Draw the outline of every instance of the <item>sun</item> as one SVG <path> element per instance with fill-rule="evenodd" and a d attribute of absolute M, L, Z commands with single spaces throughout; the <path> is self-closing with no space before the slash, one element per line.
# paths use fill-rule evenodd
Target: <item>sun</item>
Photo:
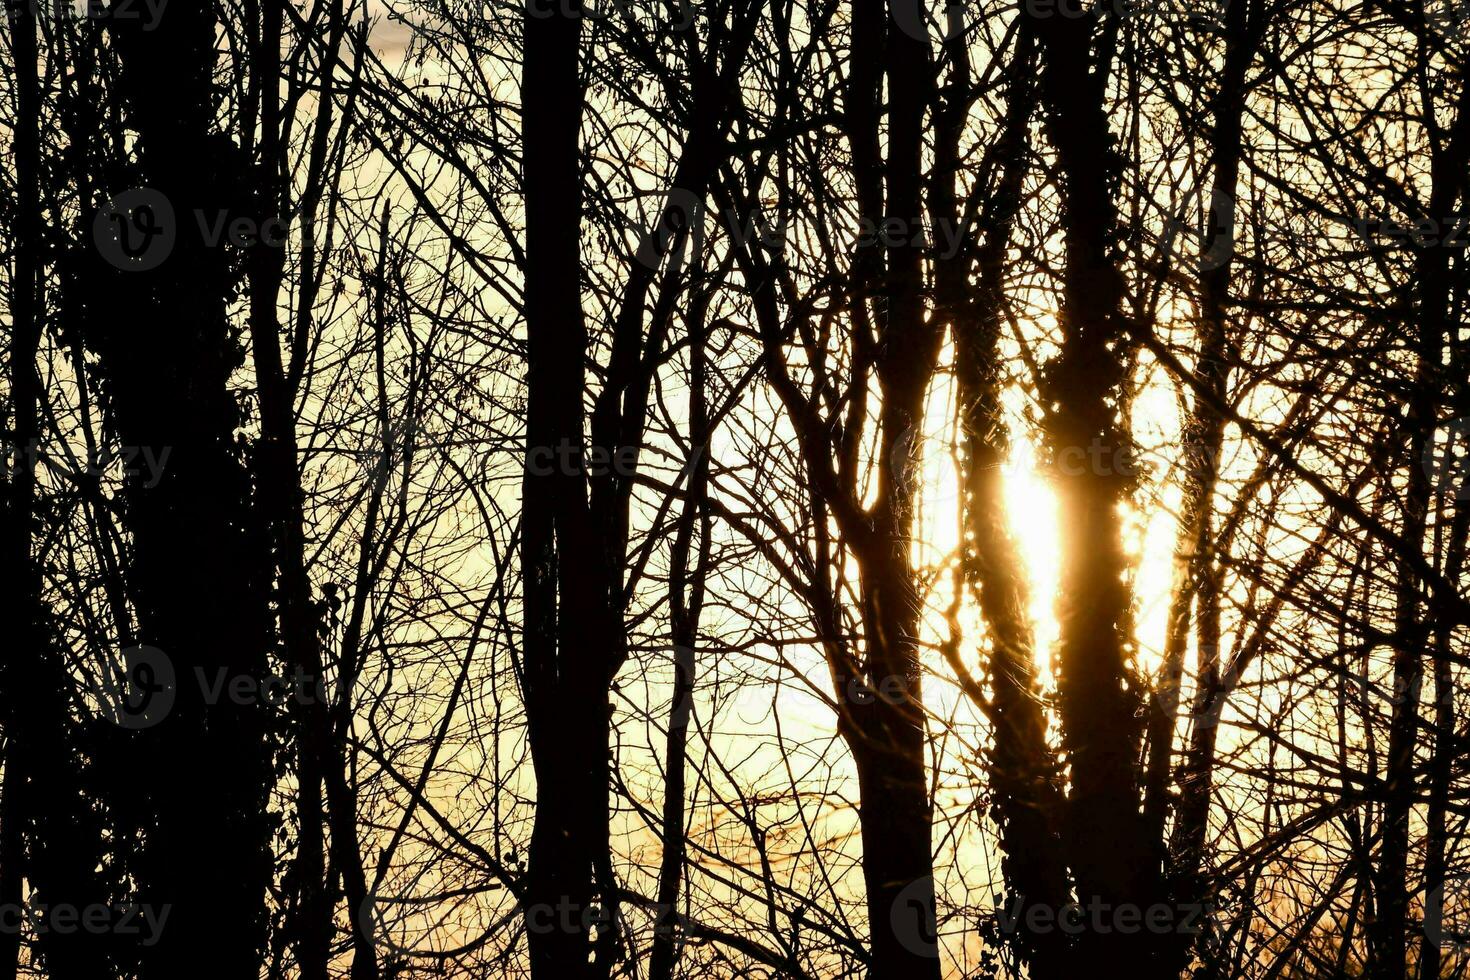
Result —
<path fill-rule="evenodd" d="M 1035 633 L 1034 655 L 1039 669 L 1044 673 L 1058 632 L 1054 608 L 1061 557 L 1061 546 L 1058 522 L 1058 501 L 1054 489 L 1037 467 L 1036 447 L 1029 439 L 1021 438 L 1013 441 L 1003 477 L 1004 499 L 1010 529 L 1024 563 L 1030 586 L 1030 613 Z"/>

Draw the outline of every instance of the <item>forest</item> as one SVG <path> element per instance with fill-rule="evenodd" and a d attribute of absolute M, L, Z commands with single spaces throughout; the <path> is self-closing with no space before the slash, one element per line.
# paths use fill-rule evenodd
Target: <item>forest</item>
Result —
<path fill-rule="evenodd" d="M 1 591 L 0 980 L 319 980 L 684 978 L 1426 980 L 1470 976 L 1470 247 L 1470 0 L 3 0 L 0 36 L 0 563 L 14 578 Z"/>

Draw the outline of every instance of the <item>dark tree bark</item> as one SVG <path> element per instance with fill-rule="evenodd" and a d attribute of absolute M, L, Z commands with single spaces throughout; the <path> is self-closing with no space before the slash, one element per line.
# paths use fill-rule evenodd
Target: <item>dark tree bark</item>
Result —
<path fill-rule="evenodd" d="M 1168 807 L 1180 684 L 1193 611 L 1196 617 L 1197 683 L 1188 758 L 1180 769 L 1179 796 L 1171 842 L 1171 869 L 1176 892 L 1190 902 L 1202 899 L 1200 872 L 1212 790 L 1214 745 L 1220 712 L 1213 710 L 1220 692 L 1220 566 L 1216 548 L 1213 498 L 1216 491 L 1225 420 L 1216 407 L 1226 399 L 1227 312 L 1235 263 L 1234 208 L 1243 151 L 1242 124 L 1247 75 L 1263 33 L 1263 14 L 1256 4 L 1234 3 L 1226 10 L 1224 68 L 1211 112 L 1209 168 L 1211 181 L 1198 273 L 1199 346 L 1196 373 L 1204 392 L 1197 395 L 1185 425 L 1183 445 L 1187 470 L 1177 538 L 1176 572 L 1168 618 L 1160 682 L 1150 706 L 1144 809 L 1153 835 L 1162 838 Z M 1183 936 L 1179 955 L 1187 955 L 1190 936 Z"/>
<path fill-rule="evenodd" d="M 888 464 L 878 467 L 877 497 L 869 516 L 869 529 L 854 549 L 862 583 L 862 618 L 867 645 L 864 681 L 877 695 L 849 706 L 841 727 L 855 759 L 862 799 L 860 816 L 874 976 L 885 977 L 939 977 L 932 871 L 931 820 L 918 642 L 920 601 L 910 557 L 918 487 L 917 471 L 926 396 L 943 336 L 940 321 L 926 317 L 921 236 L 912 234 L 886 248 L 886 275 L 880 295 L 875 369 L 881 396 L 879 419 L 880 458 Z M 929 43 L 902 30 L 889 12 L 882 61 L 886 69 L 889 98 L 884 218 L 906 229 L 922 228 L 922 148 L 932 77 Z"/>
<path fill-rule="evenodd" d="M 35 364 L 41 333 L 37 291 L 40 287 L 39 226 L 39 103 L 36 73 L 36 22 L 28 4 L 12 0 L 5 5 L 14 60 L 16 200 L 15 205 L 15 252 L 10 301 L 12 324 L 9 358 L 10 404 L 4 460 L 10 470 L 4 512 L 5 560 L 21 577 L 20 588 L 4 589 L 5 621 L 15 625 L 20 635 L 0 666 L 0 687 L 4 695 L 5 776 L 0 791 L 0 907 L 15 907 L 21 903 L 24 877 L 28 770 L 35 766 L 26 756 L 28 745 L 26 708 L 36 679 L 30 669 L 44 642 L 37 620 L 40 578 L 33 562 L 31 545 L 35 476 L 29 448 L 37 436 L 39 386 Z M 15 980 L 21 938 L 19 931 L 7 930 L 0 937 L 0 979 Z"/>
<path fill-rule="evenodd" d="M 42 598 L 42 575 L 35 540 L 38 506 L 36 467 L 42 433 L 41 416 L 45 394 L 37 366 L 45 307 L 41 187 L 42 111 L 38 60 L 36 7 L 25 3 L 8 3 L 5 10 L 10 32 L 15 106 L 14 150 L 16 195 L 9 305 L 11 328 L 8 349 L 8 412 L 4 458 L 8 479 L 0 519 L 0 546 L 13 583 L 0 595 L 0 613 L 12 634 L 0 671 L 0 721 L 5 735 L 5 778 L 0 801 L 0 905 L 11 908 L 21 903 L 23 878 L 29 885 L 30 904 L 86 906 L 106 904 L 107 878 L 97 871 L 102 845 L 101 823 L 81 787 L 83 760 L 70 720 L 67 696 L 71 682 L 62 662 L 52 617 Z M 91 932 L 63 938 L 52 932 L 40 933 L 35 951 L 49 976 L 62 980 L 103 976 L 110 972 L 107 937 Z M 21 935 L 7 928 L 0 938 L 0 976 L 15 977 Z"/>
<path fill-rule="evenodd" d="M 1042 379 L 1046 434 L 1054 460 L 1064 539 L 1057 617 L 1059 626 L 1058 685 L 1063 747 L 1071 773 L 1063 834 L 1080 904 L 1146 908 L 1163 899 L 1160 841 L 1150 838 L 1139 807 L 1140 780 L 1135 767 L 1142 736 L 1137 683 L 1127 668 L 1132 648 L 1132 626 L 1119 509 L 1127 498 L 1130 478 L 1121 466 L 1078 464 L 1078 460 L 1117 461 L 1128 457 L 1128 434 L 1120 419 L 1121 397 L 1127 385 L 1125 348 L 1129 341 L 1123 305 L 1125 284 L 1117 263 L 1115 192 L 1119 167 L 1104 108 L 1106 60 L 1093 55 L 1094 14 L 1079 18 L 1037 16 L 1029 11 L 1043 47 L 1042 92 L 1061 177 L 1065 247 L 1060 353 Z M 1078 944 L 1091 969 L 1127 969 L 1135 976 L 1162 976 L 1158 938 L 1086 928 Z"/>
<path fill-rule="evenodd" d="M 1022 22 L 1006 74 L 1008 89 L 1004 127 L 982 172 L 993 176 L 979 218 L 975 247 L 936 264 L 936 306 L 949 320 L 954 339 L 961 429 L 964 441 L 965 577 L 976 598 L 991 637 L 988 675 L 993 693 L 988 699 L 977 687 L 972 694 L 993 726 L 993 745 L 988 765 L 1007 886 L 1013 895 L 1006 914 L 1015 914 L 1016 945 L 1035 977 L 1064 977 L 1068 968 L 1067 935 L 1059 930 L 1031 931 L 1028 916 L 1033 907 L 1055 910 L 1069 901 L 1067 870 L 1058 830 L 1063 801 L 1057 760 L 1047 740 L 1047 723 L 1039 689 L 1025 568 L 1007 521 L 1003 476 L 1009 448 L 1000 395 L 1005 382 L 1000 344 L 1006 316 L 1004 278 L 1012 225 L 1022 202 L 1022 185 L 1028 169 L 1027 133 L 1036 106 L 1036 41 Z M 964 219 L 957 201 L 958 146 L 968 114 L 968 58 L 958 31 L 949 53 L 953 76 L 945 94 L 943 125 L 938 126 L 933 200 L 934 226 L 946 221 L 958 228 Z M 972 285 L 968 275 L 972 262 L 978 271 Z"/>
<path fill-rule="evenodd" d="M 526 21 L 522 99 L 527 241 L 525 303 L 528 338 L 527 456 L 523 496 L 522 553 L 526 621 L 524 682 L 538 788 L 536 821 L 530 856 L 530 909 L 572 907 L 575 928 L 531 933 L 533 969 L 606 975 L 623 953 L 608 827 L 610 772 L 610 684 L 627 657 L 623 573 L 638 449 L 643 437 L 652 375 L 662 357 L 677 283 L 676 269 L 667 271 L 645 344 L 646 304 L 664 257 L 679 252 L 704 214 L 701 206 L 732 116 L 727 110 L 762 9 L 757 3 L 734 4 L 730 31 L 712 31 L 708 49 L 694 48 L 694 97 L 690 125 L 665 206 L 629 269 L 613 326 L 606 376 L 589 417 L 582 403 L 588 342 L 579 292 L 566 281 L 580 282 L 581 174 L 578 162 L 578 135 L 583 98 L 578 58 L 580 8 L 549 16 L 533 11 Z M 591 445 L 624 464 L 590 477 L 583 471 L 584 425 L 590 428 Z M 593 963 L 586 961 L 587 921 L 596 923 Z M 548 464 L 536 453 L 548 451 L 565 462 Z"/>
<path fill-rule="evenodd" d="M 583 445 L 585 370 L 588 342 L 581 305 L 579 129 L 584 96 L 579 68 L 580 8 L 565 16 L 545 13 L 525 18 L 522 121 L 526 224 L 527 424 L 521 548 L 525 604 L 523 681 L 537 788 L 535 819 L 529 852 L 528 927 L 533 975 L 546 978 L 590 977 L 597 973 L 589 959 L 594 949 L 587 925 L 602 896 L 595 872 L 606 853 L 608 770 L 608 649 L 622 629 L 607 616 L 605 555 L 591 525 L 585 478 L 579 468 L 541 463 L 539 449 L 572 446 L 580 462 Z"/>
<path fill-rule="evenodd" d="M 779 254 L 771 259 L 747 241 L 736 252 L 758 325 L 767 375 L 793 426 L 811 485 L 814 521 L 821 527 L 830 513 L 858 567 L 864 651 L 860 662 L 837 637 L 835 607 L 826 582 L 814 583 L 814 614 L 829 639 L 824 646 L 837 695 L 838 729 L 854 759 L 861 797 L 859 813 L 873 977 L 939 977 L 925 729 L 918 646 L 920 599 L 910 560 L 925 398 L 943 337 L 943 322 L 925 315 L 923 264 L 922 156 L 924 128 L 934 86 L 928 40 L 908 34 L 881 3 L 859 0 L 852 7 L 851 40 L 841 118 L 850 153 L 857 212 L 874 226 L 905 229 L 886 243 L 860 243 L 850 269 L 851 375 L 846 381 L 855 397 L 846 422 L 824 416 L 790 372 L 778 297 L 785 265 Z M 859 503 L 857 468 L 849 465 L 849 450 L 867 425 L 865 388 L 871 370 L 881 394 L 874 502 L 867 508 Z M 754 187 L 742 196 L 728 177 L 720 188 L 720 202 L 749 224 L 756 216 Z M 887 158 L 880 151 L 881 89 L 888 82 Z M 817 360 L 826 352 L 807 350 Z"/>
<path fill-rule="evenodd" d="M 1424 615 L 1426 591 L 1416 563 L 1400 558 L 1395 566 L 1395 626 L 1393 644 L 1393 685 L 1388 752 L 1385 764 L 1386 797 L 1381 858 L 1375 875 L 1376 918 L 1370 929 L 1370 973 L 1385 980 L 1402 980 L 1406 973 L 1407 949 L 1409 820 L 1416 795 L 1415 750 L 1421 724 L 1420 706 L 1425 642 L 1429 639 L 1429 626 Z M 1419 554 L 1424 546 L 1431 491 L 1425 459 L 1434 435 L 1445 383 L 1444 353 L 1451 298 L 1450 251 L 1444 247 L 1423 247 L 1416 255 L 1417 325 L 1414 348 L 1416 364 L 1404 422 L 1401 468 L 1405 475 L 1401 536 Z M 1430 168 L 1431 183 L 1427 214 L 1439 229 L 1456 227 L 1456 204 L 1461 201 L 1470 164 L 1470 85 L 1463 85 L 1449 128 L 1433 134 Z M 1435 129 L 1433 105 L 1423 106 L 1425 126 Z"/>
<path fill-rule="evenodd" d="M 249 251 L 251 349 L 260 404 L 262 437 L 257 450 L 261 507 L 271 527 L 276 565 L 280 579 L 280 624 L 288 661 L 303 672 L 306 690 L 317 691 L 321 672 L 319 624 L 304 563 L 303 518 L 296 454 L 292 398 L 283 378 L 277 309 L 284 272 L 284 244 L 259 241 Z M 291 704 L 297 719 L 296 772 L 297 850 L 293 876 L 297 893 L 292 926 L 301 980 L 326 980 L 332 929 L 331 907 L 326 894 L 321 771 L 327 744 L 326 706 L 313 700 Z M 281 0 L 265 0 L 260 9 L 259 34 L 251 62 L 251 85 L 260 123 L 257 214 L 263 227 L 281 217 L 283 159 L 280 143 L 280 48 L 282 40 Z"/>
<path fill-rule="evenodd" d="M 1428 800 L 1425 819 L 1424 898 L 1423 927 L 1419 948 L 1418 978 L 1440 977 L 1444 956 L 1441 946 L 1444 924 L 1444 890 L 1447 874 L 1447 847 L 1450 841 L 1447 825 L 1452 769 L 1456 747 L 1454 689 L 1448 632 L 1440 629 L 1434 637 L 1433 666 L 1434 742 L 1428 772 Z M 1456 581 L 1463 572 L 1467 537 L 1470 532 L 1470 514 L 1462 510 L 1452 522 L 1447 559 L 1445 563 L 1446 574 Z"/>
<path fill-rule="evenodd" d="M 146 31 L 138 19 L 112 18 L 108 28 L 121 62 L 116 85 L 130 128 L 137 133 L 137 162 L 129 173 L 172 212 L 174 241 L 153 240 L 166 254 L 154 269 L 108 269 L 100 255 L 77 287 L 86 294 L 84 341 L 98 356 L 107 419 L 123 445 L 168 448 L 170 456 L 155 486 L 131 477 L 124 487 L 125 519 L 133 544 L 130 584 L 140 642 L 159 648 L 173 664 L 173 708 L 153 726 L 134 733 L 141 844 L 134 866 L 140 900 L 170 914 L 157 943 L 141 950 L 144 977 L 173 977 L 194 973 L 202 962 L 223 977 L 255 978 L 264 947 L 266 890 L 271 877 L 267 804 L 271 773 L 266 709 L 259 699 L 207 698 L 204 689 L 219 679 L 257 684 L 267 672 L 271 637 L 268 546 L 252 508 L 250 481 L 235 432 L 245 420 L 228 384 L 243 355 L 225 305 L 238 285 L 238 262 L 225 241 L 210 241 L 208 231 L 222 214 L 226 222 L 251 215 L 249 175 L 234 144 L 215 127 L 215 10 L 198 1 L 171 8 Z"/>

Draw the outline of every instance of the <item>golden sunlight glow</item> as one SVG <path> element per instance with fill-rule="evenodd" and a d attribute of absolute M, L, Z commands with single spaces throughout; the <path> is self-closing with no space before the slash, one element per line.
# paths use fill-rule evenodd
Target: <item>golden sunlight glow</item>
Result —
<path fill-rule="evenodd" d="M 1037 468 L 1035 445 L 1027 439 L 1017 439 L 1013 444 L 1004 479 L 1006 508 L 1009 522 L 1025 564 L 1031 587 L 1031 617 L 1035 626 L 1035 655 L 1037 666 L 1044 677 L 1047 672 L 1051 650 L 1058 632 L 1053 608 L 1058 580 L 1061 557 L 1056 495 L 1054 490 Z"/>
<path fill-rule="evenodd" d="M 1151 674 L 1160 662 L 1174 570 L 1175 521 L 1180 495 L 1177 475 L 1158 468 L 1155 461 L 1168 458 L 1179 437 L 1177 408 L 1169 388 L 1154 376 L 1140 377 L 1134 424 L 1143 462 L 1134 503 L 1121 515 L 1124 546 L 1132 566 L 1137 669 Z M 1031 594 L 1030 611 L 1035 637 L 1034 657 L 1044 686 L 1051 685 L 1051 655 L 1059 634 L 1056 612 L 1063 535 L 1056 493 L 1041 465 L 1042 453 L 1033 423 L 1028 423 L 1025 410 L 1027 393 L 1015 384 L 1002 394 L 1012 446 L 1002 474 L 1008 522 L 1024 563 Z M 914 560 L 917 567 L 936 570 L 958 559 L 961 496 L 956 450 L 958 438 L 954 383 L 951 373 L 941 371 L 930 391 L 923 428 L 918 475 L 922 488 L 917 515 Z M 943 615 L 949 596 L 937 594 L 932 598 L 928 627 L 938 637 L 946 632 Z M 963 630 L 985 629 L 970 602 L 960 613 Z M 935 578 L 935 588 L 943 593 L 947 577 Z M 947 345 L 943 361 L 949 364 L 954 349 Z"/>

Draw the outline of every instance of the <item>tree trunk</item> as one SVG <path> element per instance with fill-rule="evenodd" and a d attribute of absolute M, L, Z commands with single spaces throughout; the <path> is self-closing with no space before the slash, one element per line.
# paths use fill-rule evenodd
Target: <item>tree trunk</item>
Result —
<path fill-rule="evenodd" d="M 917 641 L 921 611 L 911 558 L 918 466 L 926 398 L 943 335 L 939 320 L 925 317 L 921 236 L 913 234 L 886 247 L 887 277 L 878 302 L 876 369 L 882 401 L 879 417 L 880 459 L 877 496 L 869 516 L 871 531 L 853 543 L 861 574 L 862 616 L 866 641 L 865 680 L 870 696 L 848 707 L 842 730 L 856 762 L 861 794 L 860 818 L 874 977 L 939 977 L 940 967 L 936 930 L 931 835 L 932 811 L 927 776 L 925 725 Z M 931 65 L 929 43 L 899 28 L 890 9 L 883 40 L 889 97 L 884 220 L 906 229 L 922 228 L 921 182 L 923 134 L 929 101 Z"/>
<path fill-rule="evenodd" d="M 1200 339 L 1196 370 L 1208 398 L 1197 393 L 1184 431 L 1186 478 L 1176 545 L 1176 574 L 1166 630 L 1161 681 L 1150 705 L 1145 805 L 1151 836 L 1164 838 L 1180 687 L 1193 607 L 1197 607 L 1197 682 L 1189 763 L 1184 766 L 1173 836 L 1173 872 L 1178 891 L 1190 901 L 1200 900 L 1199 872 L 1208 820 L 1219 697 L 1220 567 L 1214 551 L 1213 506 L 1225 421 L 1213 404 L 1225 400 L 1228 369 L 1225 361 L 1227 308 L 1234 268 L 1234 209 L 1242 152 L 1242 121 L 1246 79 L 1263 27 L 1252 19 L 1252 5 L 1241 1 L 1226 9 L 1224 70 L 1214 104 L 1210 151 L 1211 187 L 1198 275 Z M 1189 936 L 1184 936 L 1180 957 L 1187 955 Z"/>
<path fill-rule="evenodd" d="M 1035 978 L 1067 977 L 1066 935 L 1058 930 L 1032 931 L 1028 924 L 1031 907 L 1058 909 L 1069 901 L 1067 871 L 1057 830 L 1063 804 L 1055 756 L 1047 742 L 1047 723 L 1039 689 L 1025 568 L 1008 526 L 1003 475 L 1009 447 L 1000 399 L 1005 259 L 1027 169 L 1026 135 L 1036 102 L 1034 35 L 1022 23 L 1007 74 L 1008 96 L 1006 122 L 996 147 L 1000 176 L 981 213 L 975 261 L 979 271 L 973 288 L 969 280 L 970 252 L 965 248 L 936 267 L 937 306 L 949 318 L 956 351 L 956 373 L 964 448 L 965 571 L 991 638 L 989 677 L 993 695 L 980 703 L 993 727 L 988 771 L 1007 887 L 1007 915 L 1014 909 L 1014 942 Z M 953 80 L 935 153 L 934 220 L 959 228 L 963 219 L 957 202 L 958 145 L 967 117 L 968 64 L 964 33 L 956 32 L 949 51 Z"/>
<path fill-rule="evenodd" d="M 206 697 L 216 680 L 256 685 L 267 672 L 271 636 L 268 544 L 249 504 L 250 482 L 235 435 L 243 420 L 228 380 L 243 358 L 226 316 L 226 302 L 238 283 L 226 244 L 207 240 L 210 225 L 250 214 L 249 177 L 230 138 L 216 131 L 214 88 L 216 14 L 211 6 L 196 2 L 173 7 L 146 31 L 138 21 L 112 20 L 109 28 L 122 62 L 117 84 L 131 127 L 138 133 L 139 175 L 157 207 L 172 210 L 174 241 L 151 240 L 163 253 L 158 267 L 101 273 L 88 292 L 100 296 L 85 323 L 87 342 L 100 358 L 108 417 L 123 445 L 168 448 L 167 464 L 151 488 L 135 477 L 124 486 L 126 517 L 134 545 L 131 582 L 141 642 L 160 649 L 172 665 L 175 683 L 172 710 L 136 735 L 143 838 L 136 874 L 141 901 L 170 913 L 156 944 L 142 949 L 144 977 L 173 977 L 195 973 L 203 962 L 222 977 L 255 980 L 266 934 L 265 896 L 271 876 L 267 806 L 271 774 L 267 713 L 259 698 Z"/>
<path fill-rule="evenodd" d="M 586 333 L 581 306 L 579 133 L 583 96 L 578 64 L 580 11 L 574 7 L 568 16 L 532 12 L 526 17 L 522 99 L 526 222 L 527 426 L 521 548 L 525 597 L 524 678 L 530 741 L 537 782 L 537 799 L 529 858 L 527 922 L 533 975 L 550 980 L 595 976 L 592 939 L 600 898 L 595 871 L 607 847 L 608 742 L 607 651 L 615 624 L 608 622 L 601 547 L 593 532 L 582 470 Z M 556 448 L 574 447 L 573 464 Z M 540 458 L 550 448 L 551 464 Z"/>
<path fill-rule="evenodd" d="M 305 562 L 305 515 L 298 468 L 294 413 L 294 391 L 283 366 L 278 308 L 285 258 L 284 244 L 261 241 L 249 251 L 251 344 L 261 411 L 260 500 L 272 530 L 280 589 L 281 627 L 289 664 L 304 678 L 301 687 L 312 694 L 290 704 L 296 721 L 298 838 L 295 871 L 298 893 L 294 926 L 298 963 L 303 980 L 326 980 L 334 929 L 332 904 L 327 891 L 323 818 L 330 822 L 334 857 L 344 876 L 351 920 L 356 926 L 366 899 L 355 812 L 342 771 L 339 743 L 333 737 L 329 706 L 316 693 L 324 690 L 319 616 Z M 260 105 L 259 221 L 264 228 L 288 211 L 279 177 L 286 165 L 280 139 L 279 73 L 282 26 L 280 0 L 266 0 L 262 9 L 261 36 L 253 80 Z M 353 980 L 375 980 L 378 971 L 372 939 L 359 927 L 353 929 Z M 324 808 L 322 787 L 324 778 L 334 783 Z"/>
<path fill-rule="evenodd" d="M 1409 822 L 1416 793 L 1414 758 L 1420 724 L 1419 702 L 1423 676 L 1422 653 L 1428 630 L 1420 610 L 1425 598 L 1425 588 L 1413 563 L 1400 558 L 1396 563 L 1392 705 L 1386 771 L 1381 853 L 1376 884 L 1376 919 L 1370 931 L 1370 973 L 1385 980 L 1402 980 L 1406 972 L 1407 948 Z M 1416 553 L 1423 551 L 1430 493 L 1428 474 L 1424 462 L 1434 436 L 1444 381 L 1443 355 L 1451 287 L 1448 248 L 1420 248 L 1416 263 L 1418 299 L 1417 365 L 1405 420 L 1401 463 L 1407 478 L 1402 510 L 1402 537 Z M 1448 140 L 1435 145 L 1430 161 L 1431 185 L 1428 215 L 1442 228 L 1456 227 L 1455 206 L 1464 189 L 1466 168 L 1470 165 L 1470 86 L 1463 86 Z M 1424 106 L 1425 117 L 1432 118 L 1433 108 Z"/>
<path fill-rule="evenodd" d="M 1079 18 L 1032 16 L 1043 50 L 1042 90 L 1061 175 L 1066 260 L 1063 289 L 1061 354 L 1048 366 L 1042 387 L 1047 435 L 1054 462 L 1061 526 L 1066 529 L 1060 573 L 1058 683 L 1063 745 L 1071 773 L 1063 835 L 1081 906 L 1144 909 L 1163 899 L 1160 842 L 1149 838 L 1139 807 L 1139 699 L 1127 666 L 1132 650 L 1130 605 L 1119 513 L 1129 494 L 1129 435 L 1119 422 L 1119 408 L 1128 383 L 1122 348 L 1128 343 L 1122 303 L 1125 285 L 1116 264 L 1116 216 L 1113 198 L 1119 169 L 1104 111 L 1105 69 L 1095 69 L 1091 46 L 1094 16 Z M 1078 945 L 1091 969 L 1127 969 L 1134 976 L 1163 976 L 1157 938 L 1084 927 Z"/>

